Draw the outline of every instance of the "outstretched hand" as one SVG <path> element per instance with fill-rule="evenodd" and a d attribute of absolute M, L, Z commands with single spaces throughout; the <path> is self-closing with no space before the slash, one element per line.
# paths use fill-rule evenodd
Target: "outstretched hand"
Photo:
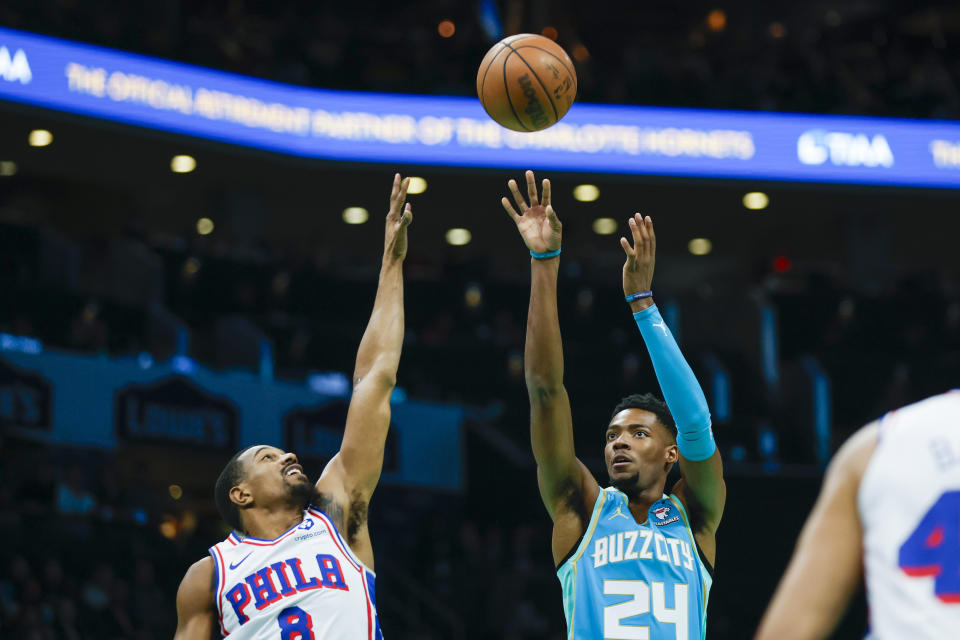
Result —
<path fill-rule="evenodd" d="M 640 213 L 636 213 L 627 221 L 632 233 L 632 246 L 626 237 L 620 237 L 620 243 L 626 255 L 626 259 L 623 269 L 622 280 L 624 295 L 651 290 L 655 262 L 656 242 L 652 219 L 648 216 L 644 217 Z"/>
<path fill-rule="evenodd" d="M 384 259 L 403 260 L 407 251 L 407 230 L 413 219 L 411 204 L 405 202 L 410 180 L 409 177 L 401 180 L 401 176 L 398 172 L 394 177 L 390 200 L 389 208 L 386 218 L 385 243 L 384 250 Z"/>
<path fill-rule="evenodd" d="M 515 180 L 508 180 L 508 186 L 518 209 L 515 209 L 508 198 L 503 197 L 501 202 L 507 213 L 515 223 L 528 249 L 536 253 L 543 253 L 558 250 L 561 246 L 562 226 L 551 205 L 551 187 L 548 179 L 542 180 L 542 201 L 538 195 L 537 188 L 533 172 L 528 170 L 525 174 L 527 185 L 529 204 L 523 197 Z"/>

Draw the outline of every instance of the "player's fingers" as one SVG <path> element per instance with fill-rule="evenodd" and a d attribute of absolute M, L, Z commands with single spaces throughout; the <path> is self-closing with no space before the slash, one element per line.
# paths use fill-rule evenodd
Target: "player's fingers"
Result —
<path fill-rule="evenodd" d="M 410 203 L 406 203 L 405 207 L 401 221 L 401 226 L 405 227 L 409 226 L 412 222 L 413 218 L 412 208 Z"/>
<path fill-rule="evenodd" d="M 628 258 L 633 258 L 633 250 L 629 242 L 625 237 L 620 237 L 620 244 L 626 254 Z"/>
<path fill-rule="evenodd" d="M 561 224 L 555 212 L 551 206 L 546 206 L 546 215 L 549 223 L 551 227 L 554 231 L 559 231 L 561 228 Z"/>
<path fill-rule="evenodd" d="M 393 182 L 390 198 L 391 204 L 395 200 L 398 192 L 400 181 L 400 173 L 395 173 L 394 177 Z"/>
<path fill-rule="evenodd" d="M 636 247 L 638 258 L 647 256 L 649 252 L 649 238 L 648 229 L 644 218 L 640 213 L 636 213 L 634 216 L 639 233 L 640 240 Z"/>
<path fill-rule="evenodd" d="M 400 184 L 398 196 L 398 201 L 401 205 L 405 200 L 409 186 L 410 182 L 410 178 L 408 177 L 402 180 Z"/>
<path fill-rule="evenodd" d="M 646 220 L 649 238 L 650 238 L 650 251 L 655 254 L 656 246 L 656 239 L 653 224 L 652 218 L 647 215 Z"/>
<path fill-rule="evenodd" d="M 514 222 L 517 222 L 520 216 L 514 209 L 510 202 L 508 198 L 502 196 L 501 203 L 503 207 Z"/>
<path fill-rule="evenodd" d="M 520 212 L 523 213 L 528 208 L 526 203 L 521 195 L 516 181 L 511 179 L 508 183 L 508 186 Z"/>
<path fill-rule="evenodd" d="M 525 174 L 527 185 L 529 201 L 531 207 L 536 206 L 539 202 L 534 173 L 528 169 Z"/>
<path fill-rule="evenodd" d="M 631 232 L 633 243 L 634 251 L 636 252 L 640 250 L 640 246 L 642 242 L 642 239 L 640 235 L 640 231 L 635 217 L 628 218 L 628 225 Z"/>
<path fill-rule="evenodd" d="M 542 204 L 545 206 L 551 206 L 551 185 L 549 179 L 544 179 L 542 182 Z"/>

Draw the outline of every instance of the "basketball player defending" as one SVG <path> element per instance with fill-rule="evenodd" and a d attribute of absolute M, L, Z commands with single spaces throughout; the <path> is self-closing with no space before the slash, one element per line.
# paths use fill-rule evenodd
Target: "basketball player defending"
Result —
<path fill-rule="evenodd" d="M 219 513 L 235 531 L 187 571 L 177 594 L 178 626 L 174 640 L 208 640 L 214 632 L 241 640 L 251 638 L 349 640 L 382 638 L 376 614 L 374 590 L 374 558 L 367 522 L 368 503 L 380 477 L 390 416 L 389 400 L 395 383 L 404 332 L 402 264 L 407 250 L 407 229 L 412 220 L 411 206 L 405 202 L 409 179 L 395 175 L 386 222 L 384 254 L 373 311 L 358 350 L 354 374 L 354 387 L 340 450 L 327 465 L 315 485 L 308 480 L 295 455 L 272 446 L 251 446 L 232 457 L 216 482 L 215 497 Z"/>
<path fill-rule="evenodd" d="M 808 640 L 826 638 L 840 620 L 865 571 L 870 620 L 868 638 L 878 640 L 936 640 L 960 637 L 960 389 L 894 411 L 858 431 L 841 447 L 828 468 L 821 493 L 799 537 L 795 553 L 755 636 L 759 640 Z"/>
<path fill-rule="evenodd" d="M 633 242 L 620 238 L 626 259 L 622 274 L 623 287 L 655 369 L 667 405 L 650 394 L 628 396 L 617 405 L 604 429 L 604 454 L 611 487 L 603 489 L 575 455 L 570 403 L 563 382 L 563 356 L 557 306 L 557 286 L 562 227 L 551 205 L 550 181 L 543 180 L 541 202 L 532 171 L 526 173 L 529 202 L 525 201 L 513 179 L 508 184 L 518 210 L 505 198 L 501 201 L 530 250 L 532 279 L 525 350 L 525 375 L 531 406 L 531 437 L 541 496 L 553 521 L 552 550 L 562 587 L 569 639 L 581 640 L 617 639 L 698 640 L 705 636 L 705 615 L 715 553 L 715 535 L 726 499 L 721 460 L 713 440 L 710 418 L 704 395 L 650 295 L 655 256 L 655 239 L 651 218 L 635 214 L 629 221 Z M 667 496 L 664 492 L 668 472 L 678 461 L 683 475 Z"/>

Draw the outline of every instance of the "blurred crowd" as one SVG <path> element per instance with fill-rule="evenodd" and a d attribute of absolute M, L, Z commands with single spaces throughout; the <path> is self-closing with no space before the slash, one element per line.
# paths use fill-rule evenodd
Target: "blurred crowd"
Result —
<path fill-rule="evenodd" d="M 296 84 L 354 90 L 473 95 L 476 66 L 493 42 L 514 32 L 545 32 L 571 51 L 580 70 L 580 100 L 699 107 L 954 118 L 960 115 L 960 64 L 952 53 L 960 43 L 960 11 L 954 3 L 889 0 L 866 3 L 849 0 L 802 3 L 703 2 L 625 4 L 611 0 L 587 3 L 513 0 L 422 0 L 400 3 L 285 2 L 282 6 L 250 0 L 151 3 L 60 0 L 12 0 L 0 6 L 0 25 L 58 36 Z M 438 25 L 446 20 L 453 24 L 444 31 L 449 37 L 440 36 Z"/>
<path fill-rule="evenodd" d="M 0 636 L 30 640 L 146 639 L 171 637 L 173 629 L 171 616 L 173 597 L 170 568 L 175 565 L 176 548 L 158 532 L 156 498 L 128 478 L 120 478 L 110 458 L 92 459 L 88 452 L 62 451 L 52 457 L 65 464 L 56 470 L 51 456 L 32 456 L 30 450 L 5 442 L 0 475 L 3 481 L 0 491 L 0 536 L 6 541 L 0 555 Z"/>

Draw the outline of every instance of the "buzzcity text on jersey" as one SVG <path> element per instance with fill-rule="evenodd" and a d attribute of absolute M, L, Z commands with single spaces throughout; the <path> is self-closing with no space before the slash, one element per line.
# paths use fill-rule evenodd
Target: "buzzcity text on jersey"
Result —
<path fill-rule="evenodd" d="M 649 508 L 647 521 L 638 524 L 629 509 L 628 496 L 613 487 L 600 491 L 586 532 L 576 550 L 557 570 L 562 585 L 569 640 L 644 639 L 669 640 L 702 640 L 705 636 L 706 607 L 712 576 L 700 556 L 683 506 L 675 496 L 664 496 Z"/>

